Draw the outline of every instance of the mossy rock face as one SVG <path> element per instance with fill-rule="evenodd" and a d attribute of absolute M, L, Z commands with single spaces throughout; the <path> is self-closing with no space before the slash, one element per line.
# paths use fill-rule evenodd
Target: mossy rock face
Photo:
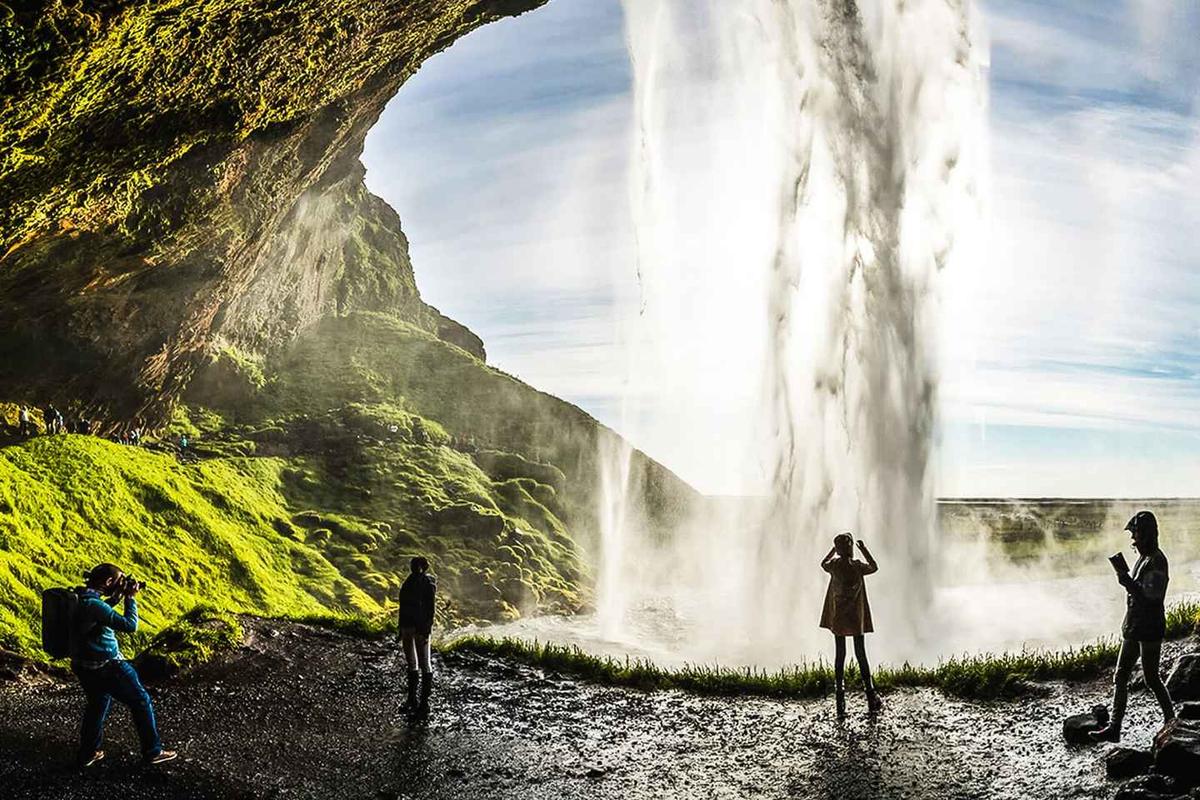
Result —
<path fill-rule="evenodd" d="M 425 59 L 483 23 L 541 5 L 545 0 L 417 0 L 400 4 L 361 0 L 85 0 L 79 3 L 36 0 L 5 6 L 0 19 L 0 302 L 0 386 L 22 387 L 27 399 L 84 402 L 98 417 L 160 419 L 222 333 L 238 344 L 277 344 L 326 313 L 386 308 L 469 348 L 474 337 L 418 300 L 407 263 L 406 247 L 393 211 L 366 191 L 357 157 L 366 134 L 390 98 Z"/>

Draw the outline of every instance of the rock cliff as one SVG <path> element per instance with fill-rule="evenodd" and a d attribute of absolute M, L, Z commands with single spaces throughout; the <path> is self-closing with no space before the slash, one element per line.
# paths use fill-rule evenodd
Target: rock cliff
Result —
<path fill-rule="evenodd" d="M 365 135 L 391 97 L 424 60 L 482 24 L 541 5 L 545 0 L 81 0 L 35 0 L 0 7 L 0 284 L 0 387 L 20 386 L 25 399 L 83 402 L 94 416 L 161 420 L 219 334 L 260 347 L 280 345 L 325 313 L 386 308 L 481 355 L 477 338 L 419 302 L 396 216 L 363 188 L 357 158 Z M 373 250 L 391 253 L 385 264 L 406 269 L 371 271 Z M 357 218 L 352 230 L 328 237 L 333 225 Z"/>

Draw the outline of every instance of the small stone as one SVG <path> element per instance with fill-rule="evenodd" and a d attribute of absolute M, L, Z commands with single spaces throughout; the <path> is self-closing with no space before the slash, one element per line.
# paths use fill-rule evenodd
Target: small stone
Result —
<path fill-rule="evenodd" d="M 587 769 L 585 773 L 586 777 L 591 778 L 599 778 L 603 777 L 607 774 L 608 770 L 607 768 L 598 766 L 592 766 Z"/>
<path fill-rule="evenodd" d="M 1088 734 L 1105 726 L 1109 720 L 1109 714 L 1107 708 L 1101 704 L 1093 707 L 1089 713 L 1075 715 L 1065 719 L 1063 725 L 1063 736 L 1069 743 L 1082 744 L 1092 743 Z"/>
<path fill-rule="evenodd" d="M 1200 785 L 1200 721 L 1176 719 L 1164 727 L 1155 738 L 1153 754 L 1155 771 L 1162 774 L 1172 776 L 1188 787 Z"/>
<path fill-rule="evenodd" d="M 1178 783 L 1173 779 L 1163 775 L 1151 774 L 1134 778 L 1121 786 L 1114 796 L 1114 800 L 1174 800 L 1180 797 Z"/>
<path fill-rule="evenodd" d="M 1144 774 L 1148 772 L 1153 762 L 1153 756 L 1150 751 L 1118 746 L 1111 749 L 1105 757 L 1105 767 L 1107 776 L 1111 779 L 1122 779 Z"/>
<path fill-rule="evenodd" d="M 1176 701 L 1193 701 L 1200 700 L 1200 653 L 1188 653 L 1180 656 L 1176 661 L 1168 676 L 1166 684 L 1172 698 Z"/>

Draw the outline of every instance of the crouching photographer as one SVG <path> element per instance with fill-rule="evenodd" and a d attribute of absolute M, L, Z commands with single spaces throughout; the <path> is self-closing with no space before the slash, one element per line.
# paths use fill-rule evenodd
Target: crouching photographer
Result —
<path fill-rule="evenodd" d="M 129 708 L 140 739 L 143 759 L 148 763 L 155 764 L 175 759 L 176 752 L 162 749 L 151 700 L 134 668 L 121 655 L 116 636 L 117 632 L 132 633 L 137 630 L 139 618 L 135 596 L 145 585 L 125 575 L 114 564 L 102 563 L 84 574 L 86 585 L 76 590 L 80 602 L 75 617 L 76 642 L 72 648 L 72 670 L 79 679 L 87 700 L 82 724 L 79 757 L 80 766 L 89 767 L 104 758 L 102 747 L 104 726 L 113 698 Z M 114 607 L 123 600 L 123 614 Z"/>

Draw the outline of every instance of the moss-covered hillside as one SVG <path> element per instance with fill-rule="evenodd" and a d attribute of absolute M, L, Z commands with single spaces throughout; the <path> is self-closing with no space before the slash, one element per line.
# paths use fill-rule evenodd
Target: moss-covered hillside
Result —
<path fill-rule="evenodd" d="M 0 646 L 32 653 L 39 638 L 39 592 L 42 587 L 79 584 L 81 572 L 100 561 L 116 561 L 149 581 L 144 612 L 149 630 L 157 627 L 203 602 L 267 614 L 315 613 L 336 610 L 357 613 L 380 612 L 380 603 L 345 577 L 290 521 L 292 515 L 280 490 L 284 463 L 273 459 L 214 460 L 184 468 L 171 456 L 86 436 L 64 435 L 38 438 L 0 451 Z"/>
<path fill-rule="evenodd" d="M 148 636 L 197 604 L 272 616 L 343 614 L 374 617 L 383 614 L 393 604 L 411 554 L 428 553 L 442 582 L 444 624 L 479 618 L 503 618 L 535 610 L 572 611 L 586 595 L 584 570 L 576 547 L 545 502 L 553 505 L 553 490 L 531 478 L 491 479 L 465 455 L 451 448 L 437 425 L 389 407 L 351 407 L 323 419 L 299 421 L 294 429 L 276 428 L 265 437 L 296 435 L 310 450 L 286 456 L 208 456 L 184 464 L 173 454 L 76 435 L 45 436 L 0 449 L 0 646 L 37 656 L 39 591 L 51 585 L 77 585 L 81 572 L 101 560 L 115 561 L 150 582 L 145 603 Z"/>
<path fill-rule="evenodd" d="M 372 404 L 393 403 L 436 423 L 478 450 L 519 455 L 520 462 L 485 453 L 475 455 L 478 462 L 502 479 L 546 463 L 564 476 L 557 488 L 563 516 L 585 548 L 593 540 L 598 478 L 598 456 L 603 440 L 616 437 L 582 410 L 481 362 L 470 354 L 393 315 L 359 312 L 339 317 L 327 317 L 285 349 L 265 357 L 251 356 L 234 348 L 221 348 L 184 396 L 190 406 L 216 413 L 222 424 L 238 426 L 243 431 L 266 425 L 283 415 L 321 415 L 348 402 Z M 630 470 L 636 509 L 663 528 L 679 516 L 695 493 L 667 469 L 634 451 Z"/>

